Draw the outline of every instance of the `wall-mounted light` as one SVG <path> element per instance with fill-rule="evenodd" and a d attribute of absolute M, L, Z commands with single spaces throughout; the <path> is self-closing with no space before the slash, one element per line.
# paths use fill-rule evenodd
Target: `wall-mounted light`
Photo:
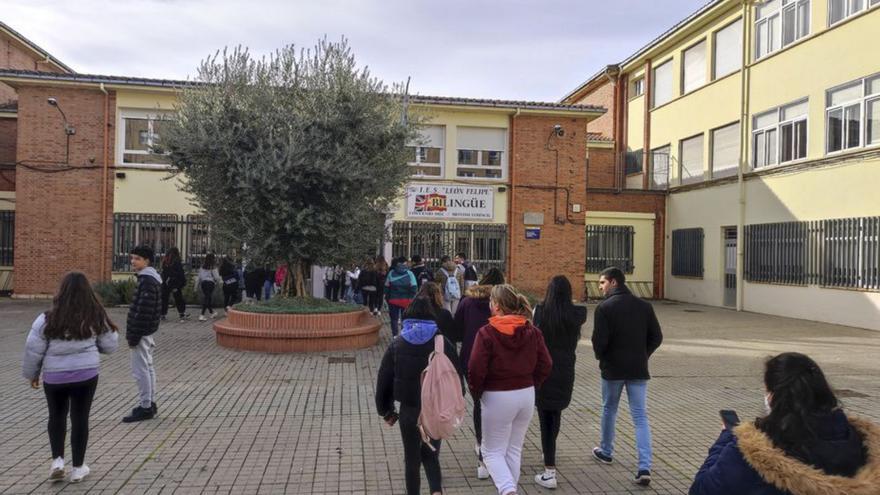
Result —
<path fill-rule="evenodd" d="M 69 164 L 70 140 L 70 136 L 75 135 L 75 128 L 69 124 L 65 114 L 60 107 L 56 98 L 54 97 L 47 98 L 47 102 L 49 105 L 54 107 L 60 112 L 63 119 L 64 127 L 64 131 L 67 139 L 66 148 L 66 153 L 65 164 Z"/>

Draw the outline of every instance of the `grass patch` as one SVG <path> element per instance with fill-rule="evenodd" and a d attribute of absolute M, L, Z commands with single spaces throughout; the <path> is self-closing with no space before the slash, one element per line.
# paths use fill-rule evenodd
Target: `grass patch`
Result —
<path fill-rule="evenodd" d="M 275 297 L 266 301 L 261 301 L 254 303 L 239 303 L 234 306 L 235 310 L 254 313 L 287 314 L 318 314 L 352 312 L 361 310 L 365 307 L 361 305 L 350 304 L 330 301 L 322 298 L 302 297 L 289 298 L 279 297 Z"/>

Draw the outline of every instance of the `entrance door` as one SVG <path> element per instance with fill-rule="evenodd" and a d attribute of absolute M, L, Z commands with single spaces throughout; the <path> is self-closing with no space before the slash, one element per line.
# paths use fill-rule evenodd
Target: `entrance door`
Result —
<path fill-rule="evenodd" d="M 724 306 L 732 307 L 736 307 L 736 266 L 737 248 L 736 227 L 726 227 L 723 234 L 724 240 Z"/>

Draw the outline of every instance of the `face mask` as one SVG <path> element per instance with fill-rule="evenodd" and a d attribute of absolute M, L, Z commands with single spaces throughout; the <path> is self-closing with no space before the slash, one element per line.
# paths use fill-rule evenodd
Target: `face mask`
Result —
<path fill-rule="evenodd" d="M 772 409 L 770 403 L 770 394 L 765 394 L 764 397 L 765 412 L 769 415 L 771 413 Z"/>

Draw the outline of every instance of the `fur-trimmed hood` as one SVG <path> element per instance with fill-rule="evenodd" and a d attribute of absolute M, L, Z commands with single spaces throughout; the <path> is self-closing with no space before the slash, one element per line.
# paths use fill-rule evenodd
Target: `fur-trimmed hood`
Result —
<path fill-rule="evenodd" d="M 469 288 L 465 291 L 465 296 L 477 299 L 489 299 L 493 285 L 474 285 Z"/>
<path fill-rule="evenodd" d="M 738 448 L 746 462 L 760 475 L 763 480 L 780 490 L 795 495 L 880 495 L 880 427 L 866 420 L 850 417 L 848 422 L 861 434 L 867 454 L 867 461 L 852 478 L 830 475 L 819 469 L 786 455 L 784 451 L 774 446 L 770 438 L 752 423 L 744 423 L 734 429 Z"/>

